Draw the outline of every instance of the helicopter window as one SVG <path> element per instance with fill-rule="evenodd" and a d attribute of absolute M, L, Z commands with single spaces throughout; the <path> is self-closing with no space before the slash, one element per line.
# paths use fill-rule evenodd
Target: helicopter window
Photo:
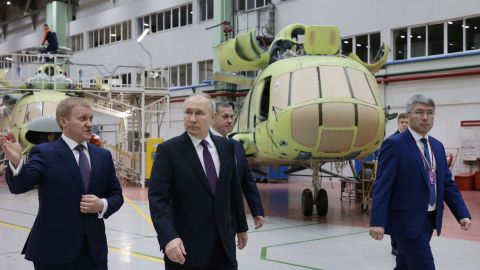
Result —
<path fill-rule="evenodd" d="M 358 124 L 356 141 L 354 145 L 356 147 L 368 144 L 370 142 L 374 139 L 377 133 L 379 122 L 379 117 L 378 113 L 375 108 L 368 107 L 364 105 L 358 105 Z"/>
<path fill-rule="evenodd" d="M 295 91 L 292 91 L 290 105 L 293 105 L 315 99 L 320 97 L 319 89 L 319 85 L 317 71 L 317 67 L 310 67 L 312 68 L 303 69 L 292 73 L 292 89 L 295 89 Z"/>
<path fill-rule="evenodd" d="M 374 77 L 372 76 L 367 76 L 367 78 L 371 91 L 376 102 L 376 104 L 379 104 L 379 99 L 378 94 L 379 92 L 378 85 Z"/>
<path fill-rule="evenodd" d="M 57 102 L 45 101 L 43 107 L 43 116 L 56 117 L 56 108 L 58 104 Z"/>
<path fill-rule="evenodd" d="M 260 103 L 260 108 L 259 119 L 257 119 L 261 122 L 267 120 L 268 116 L 269 107 L 270 99 L 270 83 L 271 77 L 266 77 L 265 80 L 264 86 L 262 91 L 262 95 Z"/>
<path fill-rule="evenodd" d="M 322 97 L 326 98 L 333 97 L 351 97 L 351 95 L 347 80 L 345 74 L 343 67 L 333 66 L 321 66 L 320 69 L 321 86 L 322 92 Z"/>
<path fill-rule="evenodd" d="M 22 125 L 25 121 L 26 105 L 24 104 L 22 105 L 20 105 L 16 106 L 15 110 L 12 114 L 12 120 L 11 118 L 12 123 L 22 123 Z"/>
<path fill-rule="evenodd" d="M 43 103 L 39 102 L 35 102 L 27 105 L 27 109 L 26 113 L 25 122 L 28 122 L 32 120 L 42 116 L 43 107 Z"/>
<path fill-rule="evenodd" d="M 358 70 L 348 68 L 347 71 L 354 97 L 359 100 L 364 101 L 371 104 L 376 104 L 376 103 L 369 85 L 367 77 L 364 73 Z"/>
<path fill-rule="evenodd" d="M 271 105 L 274 110 L 277 109 L 283 109 L 288 106 L 288 102 L 290 89 L 290 73 L 286 73 L 281 75 L 276 78 L 273 85 L 272 86 L 271 101 Z"/>

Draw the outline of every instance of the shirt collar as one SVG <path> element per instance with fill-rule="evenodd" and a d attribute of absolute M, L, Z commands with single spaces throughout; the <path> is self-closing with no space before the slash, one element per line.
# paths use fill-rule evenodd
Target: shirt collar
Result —
<path fill-rule="evenodd" d="M 427 143 L 429 141 L 428 136 L 428 134 L 424 137 L 420 134 L 415 131 L 409 127 L 408 128 L 414 138 L 416 142 L 420 141 L 420 139 L 425 138 L 427 139 Z"/>
<path fill-rule="evenodd" d="M 62 132 L 61 138 L 62 136 L 62 138 L 72 151 L 75 149 L 75 148 L 79 143 L 71 139 L 64 134 Z M 81 144 L 85 146 L 86 149 L 88 149 L 88 146 L 87 141 L 83 141 Z"/>
<path fill-rule="evenodd" d="M 216 129 L 210 128 L 210 130 L 214 135 L 226 138 L 229 138 L 225 136 L 224 136 L 215 130 Z"/>
<path fill-rule="evenodd" d="M 187 133 L 191 140 L 195 148 L 201 143 L 202 139 L 199 139 L 193 136 L 187 132 Z M 204 140 L 206 140 L 210 146 L 214 147 L 214 144 L 212 139 L 211 138 L 209 132 Z"/>

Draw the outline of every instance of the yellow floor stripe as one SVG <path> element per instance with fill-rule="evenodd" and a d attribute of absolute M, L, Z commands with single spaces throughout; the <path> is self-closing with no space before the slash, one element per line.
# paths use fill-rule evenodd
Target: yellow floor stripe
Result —
<path fill-rule="evenodd" d="M 146 260 L 160 263 L 164 263 L 163 259 L 158 257 L 147 255 L 141 253 L 120 249 L 115 247 L 107 246 L 110 251 L 138 258 Z M 29 231 L 32 229 L 27 227 L 26 227 L 9 223 L 1 221 L 0 220 L 0 225 L 6 226 L 7 227 L 21 230 L 25 231 Z"/>
<path fill-rule="evenodd" d="M 30 231 L 30 228 L 26 227 L 13 224 L 1 221 L 0 220 L 0 224 L 5 226 L 8 227 L 21 230 L 26 231 Z"/>
<path fill-rule="evenodd" d="M 148 215 L 140 208 L 131 200 L 127 197 L 128 196 L 123 195 L 125 201 L 141 216 L 150 224 L 153 225 L 153 223 L 149 215 Z"/>

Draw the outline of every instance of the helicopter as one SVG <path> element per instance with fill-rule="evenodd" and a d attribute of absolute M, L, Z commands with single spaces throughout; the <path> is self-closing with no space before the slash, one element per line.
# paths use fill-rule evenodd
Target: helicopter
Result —
<path fill-rule="evenodd" d="M 263 49 L 254 31 L 239 34 L 233 39 L 227 40 L 216 47 L 220 66 L 225 71 L 213 76 L 233 83 L 241 81 L 238 75 L 227 76 L 224 72 L 259 71 L 239 111 L 231 136 L 242 143 L 250 164 L 254 168 L 261 165 L 290 166 L 289 172 L 299 171 L 307 168 L 312 169 L 313 194 L 309 188 L 302 191 L 302 212 L 304 216 L 311 216 L 315 205 L 318 216 L 325 216 L 328 211 L 328 196 L 326 190 L 321 187 L 321 172 L 348 182 L 359 182 L 359 177 L 354 170 L 352 160 L 367 157 L 379 148 L 383 140 L 386 121 L 395 117 L 383 108 L 378 86 L 373 74 L 382 68 L 387 61 L 389 47 L 384 43 L 375 63 L 367 64 L 354 54 L 347 56 L 341 55 L 339 29 L 333 26 L 308 25 L 297 23 L 286 26 L 278 33 L 268 48 Z M 336 161 L 348 161 L 354 175 L 353 179 L 335 173 L 322 168 L 325 163 Z"/>

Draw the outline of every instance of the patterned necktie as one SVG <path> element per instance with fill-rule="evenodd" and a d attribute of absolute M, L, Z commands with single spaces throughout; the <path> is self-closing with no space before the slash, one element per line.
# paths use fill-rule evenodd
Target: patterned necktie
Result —
<path fill-rule="evenodd" d="M 209 183 L 213 193 L 215 194 L 216 188 L 217 176 L 216 169 L 214 164 L 213 159 L 208 148 L 208 143 L 206 140 L 202 140 L 200 144 L 203 146 L 203 159 L 207 177 L 209 181 Z"/>
<path fill-rule="evenodd" d="M 81 177 L 83 181 L 84 187 L 86 192 L 89 185 L 90 179 L 90 167 L 87 156 L 86 155 L 83 150 L 84 150 L 85 146 L 81 144 L 80 144 L 73 148 L 79 152 L 79 161 L 78 165 L 80 170 Z"/>
<path fill-rule="evenodd" d="M 421 138 L 420 140 L 423 144 L 423 150 L 424 156 L 428 164 L 427 173 L 428 171 L 429 181 L 429 203 L 430 205 L 434 205 L 435 203 L 435 184 L 430 183 L 430 177 L 434 177 L 432 175 L 433 171 L 431 159 L 430 154 L 428 147 L 428 143 L 426 138 Z"/>

